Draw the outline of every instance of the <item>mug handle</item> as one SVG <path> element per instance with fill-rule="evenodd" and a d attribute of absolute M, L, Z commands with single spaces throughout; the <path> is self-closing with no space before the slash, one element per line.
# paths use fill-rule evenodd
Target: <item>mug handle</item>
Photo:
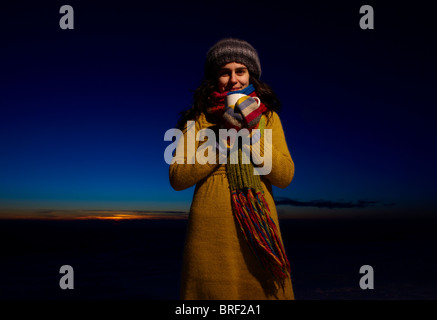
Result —
<path fill-rule="evenodd" d="M 261 103 L 260 98 L 256 97 L 252 97 L 258 101 L 258 107 L 259 107 Z"/>

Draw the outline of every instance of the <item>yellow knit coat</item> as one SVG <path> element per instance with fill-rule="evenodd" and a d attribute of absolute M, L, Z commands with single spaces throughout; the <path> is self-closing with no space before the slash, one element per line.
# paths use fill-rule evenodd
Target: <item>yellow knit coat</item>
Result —
<path fill-rule="evenodd" d="M 265 270 L 250 249 L 232 212 L 230 192 L 224 164 L 187 164 L 187 157 L 185 151 L 183 164 L 174 162 L 169 168 L 170 182 L 174 190 L 182 190 L 196 185 L 190 210 L 183 258 L 181 292 L 181 299 L 246 300 L 285 299 L 294 299 L 294 294 L 290 277 L 286 278 L 285 282 L 281 284 L 273 278 L 269 272 Z M 294 164 L 291 158 L 286 142 L 280 119 L 276 113 L 272 112 L 267 121 L 265 129 L 272 129 L 272 169 L 269 174 L 261 177 L 264 195 L 270 209 L 272 219 L 280 229 L 272 192 L 272 185 L 282 188 L 289 186 L 294 174 Z M 203 114 L 195 121 L 196 135 L 199 130 L 213 126 Z M 182 160 L 180 155 L 176 155 L 174 160 Z M 200 145 L 196 140 L 195 149 Z M 279 229 L 279 236 L 282 242 L 281 234 Z M 186 130 L 184 136 L 186 142 Z"/>

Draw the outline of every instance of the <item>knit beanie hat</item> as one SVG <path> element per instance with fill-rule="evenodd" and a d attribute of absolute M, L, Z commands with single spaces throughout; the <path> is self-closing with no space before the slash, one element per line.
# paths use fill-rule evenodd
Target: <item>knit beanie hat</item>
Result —
<path fill-rule="evenodd" d="M 205 65 L 205 78 L 214 78 L 219 68 L 228 63 L 233 62 L 244 64 L 253 75 L 254 75 L 258 80 L 261 74 L 261 68 L 258 54 L 254 47 L 247 42 L 243 40 L 232 38 L 224 38 L 216 43 L 213 47 L 210 48 L 207 54 Z"/>

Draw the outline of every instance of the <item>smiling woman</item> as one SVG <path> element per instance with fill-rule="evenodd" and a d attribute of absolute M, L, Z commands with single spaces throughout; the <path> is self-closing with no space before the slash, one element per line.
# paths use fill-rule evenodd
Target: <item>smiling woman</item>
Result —
<path fill-rule="evenodd" d="M 189 221 L 184 252 L 181 293 L 183 299 L 294 299 L 290 275 L 290 265 L 283 246 L 276 209 L 272 192 L 272 185 L 284 188 L 291 182 L 294 172 L 294 165 L 287 147 L 280 119 L 275 111 L 279 106 L 279 102 L 270 87 L 259 80 L 261 69 L 257 52 L 248 42 L 236 39 L 223 39 L 214 45 L 208 52 L 205 67 L 205 80 L 195 93 L 193 108 L 182 116 L 180 124 L 184 135 L 176 149 L 183 149 L 181 159 L 176 159 L 170 166 L 170 182 L 174 189 L 181 190 L 197 185 L 189 215 Z M 246 130 L 253 132 L 258 128 L 262 137 L 259 141 L 271 154 L 271 170 L 263 175 L 253 174 L 256 161 L 246 161 L 245 144 L 228 150 L 227 160 L 203 163 L 197 162 L 191 164 L 187 161 L 188 135 L 192 129 L 183 126 L 186 120 L 193 120 L 196 135 L 200 130 L 235 130 L 239 132 Z M 272 132 L 271 143 L 264 143 L 263 136 L 267 130 Z M 203 143 L 195 140 L 194 150 L 200 150 Z"/>

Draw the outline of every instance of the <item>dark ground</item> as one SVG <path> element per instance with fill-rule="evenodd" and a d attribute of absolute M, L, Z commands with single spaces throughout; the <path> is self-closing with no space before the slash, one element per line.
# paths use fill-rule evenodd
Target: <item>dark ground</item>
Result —
<path fill-rule="evenodd" d="M 0 239 L 2 246 L 0 261 L 0 299 L 88 299 L 123 299 L 166 300 L 179 298 L 179 281 L 186 220 L 78 221 L 37 221 L 1 220 L 0 225 Z M 304 220 L 285 219 L 280 222 L 285 245 L 292 267 L 292 277 L 296 298 L 301 300 L 340 299 L 355 300 L 418 299 L 433 300 L 437 298 L 437 260 L 435 253 L 437 238 L 434 219 Z M 74 269 L 74 290 L 60 290 L 59 281 L 63 275 L 58 272 L 62 265 L 71 265 Z M 374 270 L 374 289 L 362 290 L 358 283 L 363 275 L 358 272 L 362 265 L 371 265 Z"/>

